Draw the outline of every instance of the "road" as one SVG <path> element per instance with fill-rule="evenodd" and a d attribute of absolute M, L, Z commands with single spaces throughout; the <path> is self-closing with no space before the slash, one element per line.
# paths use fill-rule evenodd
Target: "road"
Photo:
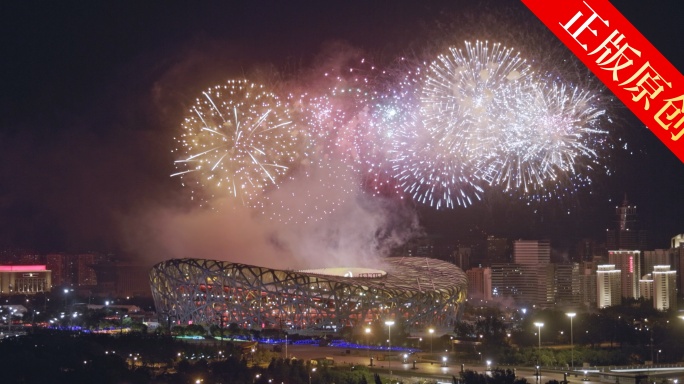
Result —
<path fill-rule="evenodd" d="M 385 376 L 391 376 L 400 380 L 406 384 L 411 383 L 417 383 L 422 380 L 429 379 L 451 383 L 452 376 L 459 377 L 461 369 L 484 373 L 487 369 L 486 365 L 461 364 L 461 362 L 452 360 L 448 356 L 445 364 L 439 355 L 432 355 L 433 359 L 425 359 L 430 354 L 424 354 L 411 355 L 405 364 L 399 353 L 394 354 L 395 358 L 390 361 L 377 359 L 378 351 L 372 351 L 352 349 L 348 350 L 332 347 L 322 347 L 310 345 L 289 345 L 287 353 L 289 357 L 294 357 L 307 360 L 325 357 L 332 357 L 335 361 L 336 366 L 353 366 L 357 365 L 370 366 L 370 356 L 374 356 L 371 372 L 375 372 Z M 525 377 L 529 383 L 545 383 L 551 380 L 563 381 L 564 377 L 562 372 L 542 372 L 541 379 L 534 375 L 534 369 L 530 367 L 499 367 L 493 364 L 490 368 L 515 369 L 517 377 Z M 570 375 L 567 379 L 570 384 L 600 384 L 597 378 L 592 381 L 582 381 L 583 374 L 578 376 Z"/>

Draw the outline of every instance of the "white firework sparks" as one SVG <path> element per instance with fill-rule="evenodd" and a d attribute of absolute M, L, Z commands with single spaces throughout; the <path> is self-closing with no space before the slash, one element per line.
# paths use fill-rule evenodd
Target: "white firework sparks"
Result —
<path fill-rule="evenodd" d="M 481 159 L 478 165 L 478 175 L 487 181 L 490 185 L 502 187 L 505 192 L 512 192 L 528 197 L 549 196 L 568 185 L 574 185 L 573 189 L 591 183 L 591 174 L 601 166 L 600 157 L 608 145 L 608 131 L 601 128 L 606 112 L 600 105 L 599 97 L 595 94 L 572 85 L 567 85 L 557 81 L 538 80 L 525 85 L 508 107 L 511 113 L 506 121 L 502 121 L 502 135 L 498 150 L 491 156 Z"/>
<path fill-rule="evenodd" d="M 432 135 L 454 151 L 470 157 L 477 158 L 496 148 L 500 121 L 505 118 L 507 101 L 517 96 L 515 92 L 517 84 L 530 74 L 531 70 L 526 61 L 516 52 L 501 45 L 478 41 L 474 44 L 465 42 L 465 49 L 450 48 L 448 53 L 441 55 L 429 65 L 423 84 L 421 96 L 421 112 Z"/>
<path fill-rule="evenodd" d="M 263 86 L 244 80 L 232 80 L 223 85 L 218 85 L 203 92 L 189 112 L 182 125 L 182 132 L 178 140 L 176 167 L 178 171 L 170 176 L 183 178 L 183 183 L 201 187 L 200 199 L 206 201 L 217 197 L 232 196 L 247 205 L 258 199 L 266 188 L 276 185 L 290 169 L 301 161 L 305 153 L 302 149 L 305 134 L 297 129 L 291 120 L 288 106 L 272 93 L 266 91 Z"/>

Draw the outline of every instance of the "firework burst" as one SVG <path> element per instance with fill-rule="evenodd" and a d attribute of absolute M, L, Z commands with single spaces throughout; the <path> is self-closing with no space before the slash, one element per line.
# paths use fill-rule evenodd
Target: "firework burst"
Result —
<path fill-rule="evenodd" d="M 377 196 L 390 196 L 395 195 L 404 196 L 403 188 L 396 182 L 394 164 L 388 157 L 389 153 L 398 149 L 397 142 L 406 137 L 405 129 L 411 122 L 411 114 L 417 102 L 416 93 L 417 84 L 416 78 L 420 73 L 420 68 L 416 69 L 406 68 L 405 60 L 401 59 L 398 64 L 402 70 L 385 72 L 378 82 L 378 91 L 371 93 L 366 101 L 365 115 L 358 133 L 358 144 L 364 184 L 364 191 Z"/>
<path fill-rule="evenodd" d="M 490 156 L 482 158 L 477 166 L 479 176 L 491 185 L 503 187 L 504 192 L 512 193 L 538 200 L 542 198 L 560 194 L 591 184 L 591 175 L 597 169 L 606 166 L 601 164 L 601 156 L 609 146 L 608 133 L 602 126 L 606 119 L 606 111 L 602 108 L 598 95 L 576 86 L 550 80 L 537 80 L 524 85 L 507 109 L 511 112 L 506 120 L 501 122 L 502 130 L 498 150 Z"/>
<path fill-rule="evenodd" d="M 246 205 L 252 204 L 269 187 L 273 187 L 295 166 L 303 160 L 306 152 L 302 150 L 305 142 L 305 134 L 293 124 L 287 104 L 260 85 L 244 80 L 231 80 L 225 84 L 215 86 L 203 92 L 189 112 L 182 125 L 182 132 L 178 140 L 176 167 L 178 171 L 170 176 L 183 178 L 183 184 L 198 187 L 203 191 L 197 194 L 203 202 L 218 197 L 231 196 Z"/>
<path fill-rule="evenodd" d="M 434 137 L 424 126 L 424 121 L 418 113 L 409 113 L 406 123 L 402 125 L 393 149 L 390 153 L 390 160 L 392 164 L 393 176 L 402 190 L 417 202 L 437 209 L 452 208 L 459 206 L 466 207 L 473 204 L 476 199 L 480 200 L 483 190 L 472 176 L 473 170 L 469 161 L 465 158 L 444 145 L 444 141 Z"/>
<path fill-rule="evenodd" d="M 421 98 L 421 113 L 431 134 L 454 152 L 464 154 L 467 159 L 471 158 L 475 160 L 493 150 L 497 147 L 500 125 L 507 113 L 508 100 L 517 97 L 515 85 L 531 73 L 530 65 L 513 50 L 494 43 L 490 48 L 489 43 L 478 41 L 474 44 L 466 41 L 464 49 L 450 48 L 448 53 L 441 55 L 428 66 L 423 84 Z"/>
<path fill-rule="evenodd" d="M 343 127 L 346 120 L 344 112 L 334 106 L 327 96 L 314 96 L 304 94 L 299 96 L 290 95 L 288 99 L 293 106 L 293 118 L 307 133 L 306 158 L 284 178 L 277 188 L 269 190 L 256 204 L 264 215 L 285 224 L 297 224 L 317 222 L 336 210 L 358 191 L 359 177 L 354 158 L 355 150 L 339 127 Z"/>

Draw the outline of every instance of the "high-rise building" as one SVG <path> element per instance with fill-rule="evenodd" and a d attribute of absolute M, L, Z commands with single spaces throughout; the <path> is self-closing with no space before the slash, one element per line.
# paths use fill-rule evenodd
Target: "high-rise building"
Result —
<path fill-rule="evenodd" d="M 641 272 L 640 251 L 636 250 L 608 250 L 608 262 L 616 266 L 621 272 L 621 297 L 637 299 L 640 297 L 639 288 L 639 279 L 642 277 Z"/>
<path fill-rule="evenodd" d="M 76 260 L 75 261 L 74 265 L 76 269 L 76 273 L 74 274 L 76 278 L 76 282 L 78 286 L 92 286 L 97 285 L 97 278 L 93 266 L 96 265 L 96 255 L 91 253 L 86 254 L 79 254 L 72 257 Z"/>
<path fill-rule="evenodd" d="M 465 272 L 468 278 L 468 297 L 475 299 L 492 300 L 492 270 L 488 267 L 479 267 L 475 268 L 471 268 Z"/>
<path fill-rule="evenodd" d="M 679 295 L 684 294 L 684 273 L 681 272 L 684 271 L 684 234 L 679 234 L 671 238 L 671 247 L 670 252 L 672 269 L 679 272 L 677 275 L 677 290 Z"/>
<path fill-rule="evenodd" d="M 534 266 L 545 265 L 550 263 L 551 246 L 549 240 L 516 240 L 514 243 L 514 263 L 526 266 Z"/>
<path fill-rule="evenodd" d="M 591 261 L 595 256 L 600 255 L 606 255 L 605 246 L 605 242 L 597 242 L 592 239 L 581 239 L 575 246 L 575 257 L 572 259 L 575 261 Z"/>
<path fill-rule="evenodd" d="M 641 278 L 639 282 L 640 287 L 640 291 L 641 297 L 647 300 L 653 300 L 653 278 L 651 273 L 648 273 Z"/>
<path fill-rule="evenodd" d="M 620 304 L 621 302 L 621 271 L 615 268 L 615 265 L 611 264 L 598 265 L 597 268 L 596 277 L 597 297 L 596 303 L 598 308 L 603 308 Z"/>
<path fill-rule="evenodd" d="M 684 294 L 684 273 L 681 272 L 684 271 L 684 247 L 680 246 L 681 247 L 671 249 L 672 258 L 673 262 L 673 269 L 679 272 L 677 275 L 677 286 L 678 294 L 680 295 Z"/>
<path fill-rule="evenodd" d="M 452 253 L 452 262 L 460 268 L 465 271 L 471 267 L 471 248 L 464 246 L 458 246 Z"/>
<path fill-rule="evenodd" d="M 486 240 L 486 258 L 484 262 L 485 267 L 494 263 L 511 263 L 511 255 L 510 244 L 509 239 L 505 238 L 499 238 L 492 236 L 488 236 Z"/>
<path fill-rule="evenodd" d="M 514 263 L 520 266 L 525 278 L 519 287 L 521 293 L 520 300 L 532 304 L 545 305 L 549 303 L 549 290 L 552 289 L 549 285 L 552 280 L 553 271 L 549 271 L 551 248 L 549 240 L 516 240 L 514 243 Z"/>
<path fill-rule="evenodd" d="M 637 206 L 629 204 L 626 195 L 621 206 L 615 206 L 616 218 L 615 227 L 607 229 L 606 236 L 606 246 L 608 250 L 621 250 L 625 249 L 632 250 L 644 250 L 648 249 L 648 232 L 638 228 L 637 211 Z"/>
<path fill-rule="evenodd" d="M 46 268 L 52 271 L 52 285 L 57 287 L 62 286 L 71 285 L 71 282 L 68 278 L 66 271 L 66 255 L 62 253 L 51 253 L 46 256 Z"/>
<path fill-rule="evenodd" d="M 97 285 L 97 278 L 93 266 L 98 264 L 104 256 L 93 253 L 73 254 L 54 253 L 46 255 L 46 267 L 52 271 L 52 280 L 53 286 L 72 286 L 77 287 L 81 286 L 85 287 Z"/>
<path fill-rule="evenodd" d="M 653 276 L 653 302 L 654 308 L 664 311 L 670 309 L 677 309 L 676 290 L 676 271 L 670 269 L 670 265 L 663 265 L 661 266 L 655 266 L 652 274 Z"/>
<path fill-rule="evenodd" d="M 597 280 L 596 272 L 598 264 L 591 261 L 585 261 L 580 264 L 580 287 L 581 303 L 587 307 L 594 307 L 596 304 L 597 294 L 596 296 L 597 288 L 596 282 Z"/>
<path fill-rule="evenodd" d="M 491 268 L 492 290 L 492 298 L 510 298 L 518 300 L 522 298 L 522 291 L 521 287 L 525 285 L 525 280 L 527 277 L 523 275 L 523 271 L 520 265 L 509 263 L 503 264 L 492 264 Z"/>
<path fill-rule="evenodd" d="M 580 263 L 561 263 L 559 264 L 555 264 L 555 282 L 551 285 L 554 289 L 555 302 L 559 305 L 580 305 L 582 297 L 580 293 L 581 292 L 580 277 Z"/>
<path fill-rule="evenodd" d="M 648 250 L 643 252 L 644 267 L 642 271 L 644 273 L 652 273 L 654 266 L 659 265 L 669 265 L 672 267 L 674 267 L 672 263 L 672 254 L 671 250 L 667 249 L 658 249 L 654 250 Z"/>

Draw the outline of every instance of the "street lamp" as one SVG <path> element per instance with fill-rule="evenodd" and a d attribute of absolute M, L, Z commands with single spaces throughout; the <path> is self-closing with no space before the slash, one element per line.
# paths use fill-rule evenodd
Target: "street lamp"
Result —
<path fill-rule="evenodd" d="M 433 328 L 431 328 L 428 330 L 430 334 L 430 343 L 431 349 L 430 348 L 431 355 L 433 352 L 433 335 L 435 331 Z"/>
<path fill-rule="evenodd" d="M 390 378 L 390 383 L 392 380 L 391 359 L 391 326 L 394 325 L 394 321 L 390 320 L 386 321 L 385 322 L 385 323 L 388 327 L 388 346 L 389 354 L 388 367 Z"/>
<path fill-rule="evenodd" d="M 368 357 L 370 361 L 370 354 L 369 339 L 371 331 L 370 327 L 366 327 L 365 330 L 367 345 Z"/>
<path fill-rule="evenodd" d="M 540 322 L 535 322 L 534 324 L 537 328 L 538 326 L 538 352 L 537 365 L 539 366 L 540 359 L 541 337 L 541 329 L 544 325 L 544 323 Z"/>
<path fill-rule="evenodd" d="M 576 315 L 576 313 L 567 313 L 566 315 L 570 318 L 571 328 L 571 367 L 574 372 L 574 349 L 573 330 L 573 319 Z"/>
<path fill-rule="evenodd" d="M 68 312 L 67 298 L 68 292 L 69 294 L 69 289 L 65 288 L 64 288 L 63 292 L 64 292 L 65 312 L 65 313 Z"/>
<path fill-rule="evenodd" d="M 315 366 L 314 368 L 312 368 L 309 374 L 309 384 L 311 384 L 311 380 L 312 372 L 313 374 L 316 370 Z"/>

